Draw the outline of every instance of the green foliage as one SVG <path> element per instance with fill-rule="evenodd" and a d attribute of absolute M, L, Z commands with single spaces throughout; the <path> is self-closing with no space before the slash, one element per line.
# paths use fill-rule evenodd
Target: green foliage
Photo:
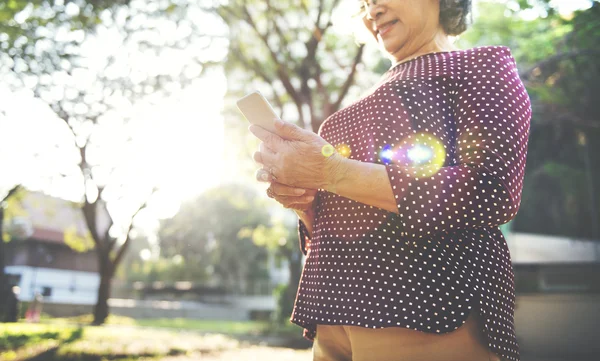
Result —
<path fill-rule="evenodd" d="M 295 298 L 295 293 L 298 287 L 298 286 L 290 283 L 280 285 L 275 289 L 273 294 L 276 300 L 276 309 L 273 315 L 273 322 L 277 325 L 281 326 L 286 324 L 289 320 L 293 311 L 293 309 Z"/>
<path fill-rule="evenodd" d="M 273 291 L 273 295 L 276 300 L 276 309 L 272 316 L 272 320 L 275 326 L 279 327 L 285 324 L 289 319 L 291 315 L 300 277 L 301 263 L 301 253 L 298 243 L 297 224 L 296 215 L 286 212 L 279 216 L 285 218 L 272 218 L 269 227 L 261 225 L 256 228 L 252 234 L 252 238 L 256 244 L 274 251 L 278 260 L 284 260 L 287 262 L 290 276 L 290 281 L 286 284 L 278 285 Z"/>
<path fill-rule="evenodd" d="M 71 226 L 64 230 L 64 241 L 66 245 L 78 252 L 83 252 L 91 250 L 94 248 L 94 242 L 90 232 L 88 231 L 84 237 L 78 235 L 77 227 Z"/>
<path fill-rule="evenodd" d="M 166 258 L 162 257 L 155 260 L 135 260 L 129 263 L 126 270 L 124 270 L 125 275 L 121 278 L 130 283 L 133 282 L 139 282 L 150 283 L 158 281 L 170 283 L 181 281 L 187 281 L 200 283 L 209 281 L 209 274 L 207 270 L 207 265 L 201 262 L 187 261 L 182 257 L 175 256 L 171 258 Z"/>
<path fill-rule="evenodd" d="M 0 355 L 3 360 L 7 351 L 15 350 L 19 348 L 33 345 L 37 345 L 45 341 L 51 340 L 58 342 L 64 342 L 82 337 L 82 329 L 75 327 L 49 326 L 45 325 L 25 324 L 4 324 L 0 332 Z"/>
<path fill-rule="evenodd" d="M 161 255 L 165 258 L 181 257 L 184 270 L 200 270 L 206 277 L 210 276 L 221 281 L 221 284 L 231 290 L 248 287 L 253 282 L 266 279 L 266 250 L 254 244 L 249 230 L 268 223 L 269 217 L 266 208 L 254 190 L 242 185 L 225 185 L 207 191 L 194 200 L 184 203 L 177 214 L 171 218 L 161 222 L 159 233 Z M 198 281 L 189 273 L 185 279 Z"/>
<path fill-rule="evenodd" d="M 0 241 L 8 242 L 12 239 L 10 226 L 13 220 L 17 217 L 25 217 L 27 214 L 23 207 L 21 202 L 25 194 L 25 190 L 21 187 L 14 187 L 4 199 L 0 200 L 0 205 L 3 209 L 0 230 L 3 232 L 0 235 Z"/>
<path fill-rule="evenodd" d="M 271 100 L 283 119 L 294 122 L 316 131 L 324 119 L 339 109 L 355 79 L 353 67 L 361 62 L 363 51 L 362 46 L 357 46 L 352 35 L 336 33 L 332 20 L 334 12 L 340 2 L 336 0 L 309 0 L 301 2 L 247 1 L 235 0 L 220 4 L 215 11 L 229 27 L 229 52 L 225 66 L 230 78 L 229 95 L 235 99 L 253 89 L 259 89 Z M 239 124 L 241 117 L 237 116 L 235 124 Z"/>
<path fill-rule="evenodd" d="M 600 219 L 598 212 L 600 200 L 600 106 L 595 95 L 600 92 L 600 70 L 598 61 L 600 42 L 600 4 L 595 1 L 589 9 L 577 12 L 571 16 L 560 16 L 549 1 L 523 1 L 503 3 L 489 1 L 478 3 L 478 16 L 473 27 L 460 40 L 461 47 L 484 45 L 506 45 L 510 47 L 519 67 L 520 73 L 532 101 L 533 112 L 523 195 L 520 211 L 513 223 L 513 229 L 517 231 L 587 238 L 599 238 L 598 226 Z M 539 17 L 525 20 L 522 15 L 525 9 L 538 11 Z"/>
<path fill-rule="evenodd" d="M 251 236 L 255 244 L 262 247 L 266 247 L 272 249 L 276 249 L 286 244 L 287 240 L 290 236 L 290 229 L 286 228 L 281 222 L 276 222 L 270 228 L 263 224 L 259 225 L 251 234 Z M 247 235 L 248 233 L 242 232 L 243 235 Z"/>
<path fill-rule="evenodd" d="M 8 0 L 0 4 L 0 49 L 14 59 L 20 59 L 26 64 L 30 62 L 36 62 L 30 66 L 34 65 L 41 57 L 52 61 L 44 61 L 43 65 L 47 73 L 49 67 L 56 69 L 61 59 L 67 58 L 71 55 L 68 46 L 62 46 L 58 49 L 43 50 L 40 58 L 40 51 L 43 47 L 36 46 L 52 38 L 45 34 L 59 28 L 68 29 L 72 31 L 77 30 L 92 31 L 101 21 L 100 15 L 105 11 L 113 10 L 119 6 L 128 4 L 130 0 L 101 0 L 97 1 L 81 0 L 66 0 L 63 5 L 56 1 L 48 0 Z M 77 43 L 69 41 L 65 43 L 71 45 Z"/>
<path fill-rule="evenodd" d="M 547 18 L 538 18 L 534 20 L 524 20 L 519 11 L 511 11 L 507 4 L 499 2 L 484 1 L 476 3 L 478 15 L 474 23 L 466 33 L 459 38 L 458 45 L 463 48 L 488 45 L 500 45 L 507 46 L 511 49 L 521 68 L 527 67 L 556 53 L 558 47 L 564 40 L 564 36 L 572 30 L 572 25 L 559 17 Z"/>

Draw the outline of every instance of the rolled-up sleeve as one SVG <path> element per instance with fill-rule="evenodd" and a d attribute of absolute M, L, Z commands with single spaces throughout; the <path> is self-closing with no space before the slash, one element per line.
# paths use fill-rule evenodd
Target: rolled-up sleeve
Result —
<path fill-rule="evenodd" d="M 433 165 L 387 164 L 386 168 L 396 201 L 405 235 L 418 238 L 443 231 L 471 227 L 497 226 L 506 223 L 516 215 L 520 204 L 531 115 L 531 106 L 527 92 L 519 77 L 514 59 L 507 48 L 498 47 L 491 50 L 473 52 L 464 58 L 453 96 L 453 118 L 455 130 L 451 149 L 446 149 L 448 155 L 443 166 L 437 168 Z"/>

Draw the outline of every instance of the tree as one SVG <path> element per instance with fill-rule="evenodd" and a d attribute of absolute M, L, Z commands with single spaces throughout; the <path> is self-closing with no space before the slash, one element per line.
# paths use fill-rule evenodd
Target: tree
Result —
<path fill-rule="evenodd" d="M 0 320 L 5 320 L 5 307 L 8 294 L 9 285 L 5 275 L 6 256 L 5 247 L 4 230 L 6 206 L 7 201 L 12 198 L 17 196 L 17 194 L 21 188 L 21 185 L 16 185 L 8 191 L 4 197 L 0 201 L 0 291 L 2 291 L 0 294 Z"/>
<path fill-rule="evenodd" d="M 232 93 L 244 93 L 249 89 L 248 85 L 262 87 L 274 103 L 284 119 L 298 120 L 299 124 L 316 132 L 325 118 L 340 108 L 355 81 L 364 51 L 364 45 L 356 46 L 353 37 L 341 37 L 332 31 L 332 16 L 340 0 L 311 0 L 284 4 L 272 1 L 248 1 L 234 0 L 223 4 L 214 9 L 229 27 L 229 53 L 226 63 L 226 68 L 231 75 Z"/>
<path fill-rule="evenodd" d="M 254 89 L 259 89 L 272 103 L 283 120 L 295 122 L 307 129 L 317 132 L 324 120 L 344 105 L 350 97 L 357 96 L 358 92 L 354 85 L 361 82 L 370 83 L 377 77 L 371 71 L 359 72 L 366 68 L 363 62 L 365 53 L 372 49 L 356 43 L 356 39 L 350 34 L 341 34 L 334 25 L 334 17 L 338 7 L 342 2 L 338 0 L 311 0 L 295 2 L 255 1 L 234 0 L 221 3 L 211 10 L 223 19 L 229 30 L 229 51 L 224 65 L 228 76 L 228 95 L 229 103 Z M 292 241 L 298 234 L 287 227 L 296 227 L 267 220 L 253 232 L 254 241 L 288 261 L 291 283 L 279 293 L 279 303 L 292 305 L 300 275 L 302 258 L 297 241 Z M 245 123 L 237 109 L 226 109 L 226 117 L 228 137 L 242 144 L 242 158 L 250 160 L 249 154 L 256 148 L 256 140 L 247 134 Z M 237 162 L 236 166 L 238 173 L 243 166 L 249 175 L 256 166 L 251 162 Z M 381 63 L 377 61 L 369 65 L 375 67 Z M 286 317 L 287 311 L 283 310 L 280 317 Z M 287 215 L 296 218 L 289 210 Z M 287 242 L 279 244 L 283 238 Z"/>
<path fill-rule="evenodd" d="M 218 35 L 204 33 L 197 22 L 198 12 L 183 13 L 184 9 L 165 1 L 158 5 L 150 2 L 122 0 L 67 0 L 64 5 L 45 0 L 35 2 L 11 1 L 0 7 L 2 19 L 0 31 L 2 46 L 7 51 L 0 56 L 0 74 L 5 82 L 17 88 L 29 88 L 34 96 L 45 101 L 71 133 L 77 161 L 67 172 L 58 173 L 59 177 L 79 180 L 83 213 L 94 243 L 100 271 L 100 281 L 97 303 L 94 310 L 94 324 L 102 324 L 108 315 L 108 302 L 112 278 L 131 242 L 131 233 L 136 215 L 145 207 L 155 189 L 153 184 L 140 185 L 139 180 L 152 178 L 148 173 L 132 179 L 123 161 L 124 153 L 106 156 L 106 151 L 119 146 L 124 151 L 131 150 L 134 139 L 132 132 L 131 116 L 134 104 L 149 103 L 179 91 L 198 77 L 206 63 L 210 63 L 211 55 L 202 53 Z M 117 220 L 112 211 L 107 227 L 101 227 L 97 215 L 107 202 L 111 212 L 111 204 L 119 204 L 129 210 L 128 214 Z M 108 33 L 118 45 L 98 51 L 99 43 Z M 166 59 L 177 59 L 174 66 L 151 68 L 148 63 Z M 168 38 L 160 34 L 165 29 L 172 30 Z M 143 60 L 133 61 L 139 53 L 144 55 Z"/>
<path fill-rule="evenodd" d="M 479 2 L 479 17 L 472 28 L 460 39 L 463 47 L 498 44 L 509 45 L 519 65 L 521 76 L 532 99 L 533 112 L 524 188 L 521 208 L 513 223 L 513 228 L 518 231 L 585 238 L 598 240 L 600 236 L 598 225 L 600 218 L 598 211 L 600 183 L 599 158 L 595 155 L 600 153 L 600 107 L 592 95 L 597 93 L 600 81 L 597 57 L 600 43 L 599 18 L 600 3 L 594 2 L 589 9 L 579 11 L 570 16 L 561 16 L 549 1 L 520 1 L 517 7 L 514 3 L 502 4 L 495 2 Z M 524 9 L 537 9 L 539 16 L 529 20 L 522 19 L 521 14 Z"/>
<path fill-rule="evenodd" d="M 245 292 L 250 290 L 255 282 L 263 281 L 268 277 L 265 273 L 266 254 L 264 249 L 256 246 L 253 242 L 251 233 L 245 230 L 252 230 L 260 225 L 268 222 L 269 218 L 267 211 L 254 189 L 238 184 L 229 184 L 208 190 L 194 200 L 184 203 L 174 217 L 160 221 L 159 240 L 162 257 L 169 258 L 179 256 L 183 258 L 183 263 L 193 270 L 201 270 L 228 290 L 234 292 Z M 197 281 L 196 276 L 189 279 Z"/>
<path fill-rule="evenodd" d="M 290 318 L 297 290 L 297 286 L 300 282 L 302 265 L 302 253 L 299 247 L 298 242 L 297 223 L 294 217 L 285 217 L 289 215 L 287 212 L 276 217 L 274 215 L 268 225 L 262 224 L 255 228 L 252 232 L 252 238 L 257 245 L 265 247 L 275 253 L 277 257 L 281 257 L 287 262 L 290 278 L 288 284 L 280 286 L 280 288 L 276 290 L 277 306 L 276 312 L 273 319 L 277 324 L 281 325 Z"/>

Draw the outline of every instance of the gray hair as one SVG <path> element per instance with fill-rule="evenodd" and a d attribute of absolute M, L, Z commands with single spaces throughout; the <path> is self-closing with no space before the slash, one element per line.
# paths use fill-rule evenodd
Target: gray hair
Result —
<path fill-rule="evenodd" d="M 469 14 L 471 13 L 472 5 L 472 0 L 440 0 L 440 23 L 447 34 L 453 36 L 459 35 L 467 29 L 469 21 Z"/>

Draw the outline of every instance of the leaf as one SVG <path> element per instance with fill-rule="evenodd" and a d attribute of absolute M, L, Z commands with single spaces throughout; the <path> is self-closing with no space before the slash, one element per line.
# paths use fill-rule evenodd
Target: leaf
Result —
<path fill-rule="evenodd" d="M 176 10 L 178 6 L 174 3 L 171 3 L 165 10 L 165 11 L 167 14 L 171 14 Z"/>
<path fill-rule="evenodd" d="M 64 240 L 65 244 L 74 250 L 78 252 L 84 252 L 90 250 L 94 248 L 94 243 L 90 232 L 88 230 L 83 238 L 80 236 L 76 226 L 70 226 L 64 230 Z"/>

